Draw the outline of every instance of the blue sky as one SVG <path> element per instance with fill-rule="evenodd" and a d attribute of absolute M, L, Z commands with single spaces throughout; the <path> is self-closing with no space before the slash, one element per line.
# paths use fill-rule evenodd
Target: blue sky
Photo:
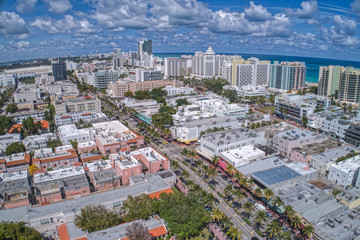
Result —
<path fill-rule="evenodd" d="M 318 1 L 278 0 L 247 1 L 243 0 L 210 0 L 206 1 L 192 0 L 78 0 L 22 0 L 0 1 L 0 62 L 41 57 L 50 57 L 101 52 L 110 52 L 115 46 L 125 51 L 136 50 L 137 40 L 153 39 L 153 52 L 185 52 L 204 51 L 210 43 L 214 50 L 221 53 L 242 53 L 269 54 L 331 58 L 353 60 L 359 60 L 360 54 L 359 24 L 360 18 L 360 0 L 333 1 L 329 0 Z"/>

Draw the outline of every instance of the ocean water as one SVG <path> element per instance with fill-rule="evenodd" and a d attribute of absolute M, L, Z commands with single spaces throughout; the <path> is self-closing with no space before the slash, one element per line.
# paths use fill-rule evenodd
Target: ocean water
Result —
<path fill-rule="evenodd" d="M 261 60 L 268 60 L 272 62 L 275 61 L 296 61 L 305 62 L 307 67 L 306 80 L 308 82 L 317 83 L 319 75 L 319 67 L 322 66 L 334 65 L 338 65 L 346 67 L 347 66 L 351 66 L 356 68 L 360 68 L 360 62 L 332 59 L 315 58 L 307 57 L 284 56 L 278 55 L 269 55 L 253 54 L 249 54 L 233 53 L 239 55 L 246 59 L 251 57 L 255 57 Z M 179 57 L 182 55 L 192 55 L 195 53 L 154 53 L 154 55 L 164 58 L 167 57 Z M 223 53 L 218 53 L 221 54 Z"/>

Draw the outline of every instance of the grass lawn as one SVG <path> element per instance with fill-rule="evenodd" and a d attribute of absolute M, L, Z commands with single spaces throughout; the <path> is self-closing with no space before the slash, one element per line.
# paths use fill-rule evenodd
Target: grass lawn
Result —
<path fill-rule="evenodd" d="M 199 235 L 199 236 L 191 238 L 190 240 L 205 240 L 203 239 L 207 240 L 210 239 L 211 234 L 210 233 L 208 229 L 206 228 L 204 228 L 202 232 Z"/>
<path fill-rule="evenodd" d="M 275 107 L 273 106 L 266 106 L 268 107 L 264 107 L 259 109 L 258 110 L 264 113 L 268 113 L 269 111 L 270 114 L 274 114 L 275 112 Z"/>

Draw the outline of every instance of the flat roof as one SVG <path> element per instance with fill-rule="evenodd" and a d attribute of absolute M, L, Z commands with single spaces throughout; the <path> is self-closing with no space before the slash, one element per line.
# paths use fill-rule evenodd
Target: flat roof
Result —
<path fill-rule="evenodd" d="M 26 169 L 25 171 L 21 171 L 11 172 L 4 172 L 0 173 L 0 182 L 12 181 L 14 180 L 23 179 L 28 177 L 28 172 Z"/>
<path fill-rule="evenodd" d="M 264 154 L 265 157 L 265 152 L 259 149 L 252 145 L 247 145 L 245 146 L 220 153 L 220 156 L 223 156 L 233 162 L 238 166 L 242 161 L 243 163 L 242 165 L 249 163 L 246 160 L 249 158 L 259 156 Z"/>
<path fill-rule="evenodd" d="M 290 141 L 299 140 L 313 139 L 314 138 L 320 137 L 322 136 L 318 134 L 310 131 L 308 130 L 303 130 L 297 127 L 296 127 L 291 130 L 285 132 L 281 132 L 276 134 L 277 137 L 285 139 Z"/>
<path fill-rule="evenodd" d="M 136 155 L 141 155 L 145 157 L 149 162 L 162 161 L 167 159 L 163 156 L 157 151 L 153 148 L 151 147 L 147 147 L 145 148 L 141 148 L 135 151 L 130 152 L 129 156 L 133 157 L 137 160 Z"/>
<path fill-rule="evenodd" d="M 261 136 L 260 133 L 244 128 L 236 128 L 238 129 L 233 129 L 225 131 L 218 132 L 204 135 L 201 139 L 201 141 L 205 141 L 209 143 L 213 144 L 217 146 L 228 145 L 226 144 L 235 143 L 241 141 L 243 141 L 250 138 L 256 138 Z"/>
<path fill-rule="evenodd" d="M 312 156 L 312 158 L 318 160 L 322 162 L 327 163 L 333 162 L 340 157 L 344 156 L 351 152 L 351 151 L 360 152 L 360 149 L 358 149 L 350 145 L 346 145 L 344 146 L 338 147 L 331 150 L 320 153 Z"/>
<path fill-rule="evenodd" d="M 184 123 L 184 126 L 190 128 L 198 126 L 210 126 L 216 124 L 228 122 L 238 121 L 226 116 L 215 116 L 217 117 L 212 117 L 195 120 L 192 120 L 188 122 L 181 122 Z"/>
<path fill-rule="evenodd" d="M 272 156 L 274 157 L 271 157 L 256 161 L 253 162 L 243 166 L 237 168 L 238 171 L 244 175 L 250 175 L 250 174 L 262 171 L 286 164 L 281 158 L 277 156 Z"/>
<path fill-rule="evenodd" d="M 265 186 L 267 187 L 273 185 L 296 178 L 301 176 L 301 174 L 286 166 L 280 166 L 274 168 L 258 172 L 252 174 L 253 179 L 254 178 L 260 182 Z"/>
<path fill-rule="evenodd" d="M 74 167 L 56 170 L 50 171 L 48 171 L 44 173 L 40 173 L 34 174 L 34 183 L 46 182 L 49 181 L 57 179 L 60 179 L 73 176 L 85 174 L 83 167 L 77 166 L 78 167 Z"/>
<path fill-rule="evenodd" d="M 296 151 L 301 153 L 304 155 L 312 155 L 316 153 L 318 153 L 322 151 L 338 147 L 342 145 L 340 142 L 332 139 L 326 139 L 325 141 L 319 142 L 315 144 L 309 144 L 294 148 L 293 147 L 293 151 Z"/>

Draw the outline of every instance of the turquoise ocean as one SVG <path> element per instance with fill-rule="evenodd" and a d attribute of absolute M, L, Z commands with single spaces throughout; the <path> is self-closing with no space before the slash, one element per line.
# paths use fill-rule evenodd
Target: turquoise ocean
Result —
<path fill-rule="evenodd" d="M 351 66 L 356 68 L 360 68 L 360 62 L 355 61 L 351 61 L 332 59 L 304 57 L 289 56 L 273 55 L 249 54 L 233 53 L 241 56 L 245 59 L 252 57 L 260 58 L 258 59 L 263 60 L 268 60 L 272 62 L 275 61 L 294 61 L 305 62 L 307 67 L 306 80 L 307 82 L 316 83 L 318 82 L 319 71 L 319 67 L 322 66 L 334 65 L 338 65 L 346 67 L 347 66 Z M 193 53 L 154 53 L 154 55 L 164 58 L 167 57 L 179 57 L 182 55 L 193 55 Z M 227 52 L 225 55 L 229 55 Z M 223 53 L 218 53 L 221 54 Z"/>

